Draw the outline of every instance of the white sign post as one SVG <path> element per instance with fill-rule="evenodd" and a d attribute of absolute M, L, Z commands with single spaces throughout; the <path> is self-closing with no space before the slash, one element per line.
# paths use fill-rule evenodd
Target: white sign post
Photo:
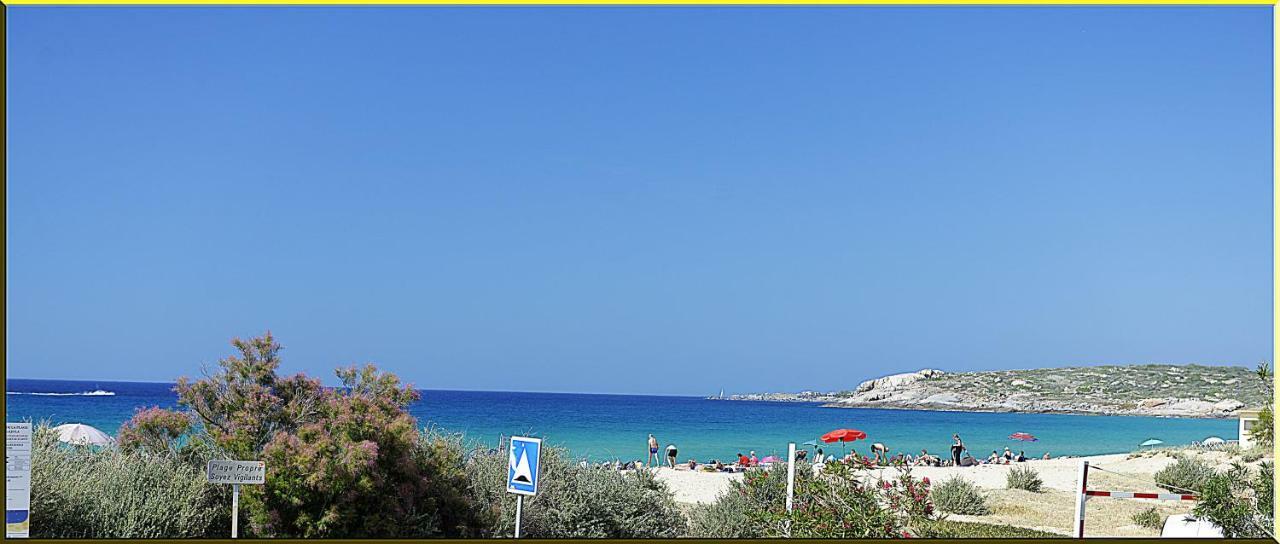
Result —
<path fill-rule="evenodd" d="M 265 461 L 210 460 L 208 465 L 207 474 L 208 482 L 215 484 L 229 484 L 233 485 L 231 528 L 231 538 L 238 538 L 238 497 L 241 484 L 260 485 L 265 483 Z"/>
<path fill-rule="evenodd" d="M 787 483 L 786 508 L 789 515 L 793 510 L 793 504 L 796 464 L 796 443 L 788 443 L 788 457 L 787 464 L 788 468 Z M 786 532 L 788 539 L 790 536 L 790 517 L 787 518 L 786 525 Z"/>
<path fill-rule="evenodd" d="M 538 473 L 541 445 L 541 439 L 535 438 L 512 436 L 510 442 L 507 481 L 507 492 L 517 494 L 515 529 L 515 538 L 520 538 L 522 501 L 524 495 L 536 495 L 538 487 Z"/>
<path fill-rule="evenodd" d="M 32 447 L 32 423 L 6 423 L 6 538 L 28 538 L 30 526 L 31 451 Z"/>

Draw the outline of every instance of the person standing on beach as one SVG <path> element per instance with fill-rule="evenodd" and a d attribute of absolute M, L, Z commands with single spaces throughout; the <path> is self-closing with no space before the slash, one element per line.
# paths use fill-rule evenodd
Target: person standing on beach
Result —
<path fill-rule="evenodd" d="M 645 467 L 649 467 L 651 462 L 655 465 L 660 466 L 660 461 L 658 454 L 659 444 L 653 434 L 649 434 L 648 439 L 649 455 L 645 463 Z"/>
<path fill-rule="evenodd" d="M 952 461 L 954 466 L 960 466 L 961 454 L 964 449 L 964 444 L 958 434 L 953 434 L 953 439 L 954 443 L 951 447 Z"/>

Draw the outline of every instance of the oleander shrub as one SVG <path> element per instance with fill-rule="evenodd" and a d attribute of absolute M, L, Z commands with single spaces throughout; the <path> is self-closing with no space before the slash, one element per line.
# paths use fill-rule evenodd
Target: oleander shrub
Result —
<path fill-rule="evenodd" d="M 943 512 L 966 515 L 985 515 L 990 514 L 990 510 L 986 503 L 986 498 L 976 485 L 963 478 L 956 476 L 933 487 L 931 495 L 934 504 L 937 509 Z"/>
<path fill-rule="evenodd" d="M 1010 489 L 1020 489 L 1033 492 L 1041 492 L 1043 485 L 1043 481 L 1036 470 L 1028 466 L 1019 465 L 1014 467 L 1007 473 L 1006 480 L 1006 487 Z"/>
<path fill-rule="evenodd" d="M 61 444 L 46 424 L 35 429 L 32 452 L 31 537 L 39 538 L 229 538 L 230 494 L 228 487 L 208 484 L 204 470 L 176 458 L 110 448 L 91 448 Z"/>
<path fill-rule="evenodd" d="M 1263 463 L 1255 470 L 1241 464 L 1234 464 L 1230 470 L 1209 476 L 1199 488 L 1199 498 L 1193 511 L 1194 516 L 1210 521 L 1222 528 L 1225 538 L 1272 538 L 1269 533 L 1274 525 L 1274 464 Z"/>
<path fill-rule="evenodd" d="M 1156 508 L 1153 506 L 1138 512 L 1132 515 L 1131 519 L 1136 525 L 1150 529 L 1157 530 L 1161 530 L 1163 523 L 1163 515 L 1162 517 Z"/>
<path fill-rule="evenodd" d="M 675 538 L 687 532 L 684 516 L 669 489 L 647 469 L 624 473 L 614 469 L 573 462 L 564 449 L 544 445 L 540 453 L 538 495 L 523 498 L 521 536 L 531 538 Z M 477 452 L 466 466 L 472 503 L 489 505 L 485 516 L 491 523 L 487 537 L 511 537 L 514 533 L 516 496 L 505 491 L 508 459 L 505 453 Z"/>
<path fill-rule="evenodd" d="M 1207 463 L 1195 457 L 1180 454 L 1175 456 L 1175 462 L 1158 471 L 1154 475 L 1155 482 L 1161 487 L 1176 493 L 1198 492 L 1215 473 L 1214 469 Z"/>

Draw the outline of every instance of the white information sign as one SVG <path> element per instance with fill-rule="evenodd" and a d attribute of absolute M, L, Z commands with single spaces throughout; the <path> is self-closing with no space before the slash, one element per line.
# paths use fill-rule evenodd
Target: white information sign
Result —
<path fill-rule="evenodd" d="M 218 484 L 265 484 L 265 462 L 257 461 L 211 460 L 208 465 L 207 474 L 208 482 Z"/>
<path fill-rule="evenodd" d="M 29 538 L 30 520 L 31 457 L 32 445 L 32 430 L 31 423 L 7 423 L 6 430 L 6 538 Z"/>
<path fill-rule="evenodd" d="M 232 504 L 231 537 L 238 538 L 238 499 L 240 485 L 245 484 L 259 485 L 265 483 L 265 461 L 210 460 L 207 469 L 207 478 L 210 483 L 221 484 L 229 484 L 233 485 Z"/>

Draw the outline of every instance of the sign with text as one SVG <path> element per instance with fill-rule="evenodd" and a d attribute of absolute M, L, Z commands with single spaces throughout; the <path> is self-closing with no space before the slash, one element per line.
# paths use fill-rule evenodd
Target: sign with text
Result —
<path fill-rule="evenodd" d="M 6 423 L 6 538 L 29 538 L 30 520 L 31 455 L 32 437 L 32 423 Z"/>
<path fill-rule="evenodd" d="M 208 465 L 207 474 L 208 482 L 216 484 L 265 484 L 265 462 L 259 461 L 211 460 Z"/>

